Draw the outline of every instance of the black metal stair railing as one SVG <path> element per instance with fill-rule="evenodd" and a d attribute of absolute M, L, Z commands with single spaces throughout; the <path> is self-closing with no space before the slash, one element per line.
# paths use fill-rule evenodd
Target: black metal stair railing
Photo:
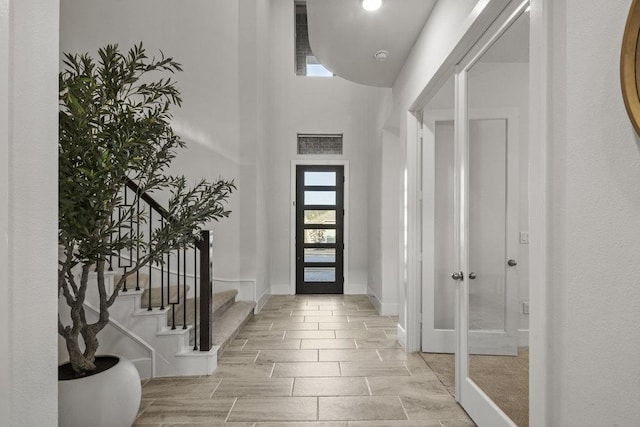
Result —
<path fill-rule="evenodd" d="M 173 329 L 180 327 L 187 329 L 190 319 L 187 313 L 191 308 L 187 307 L 187 297 L 193 298 L 193 350 L 210 351 L 213 343 L 211 320 L 213 293 L 211 269 L 212 265 L 212 240 L 210 231 L 206 230 L 201 232 L 199 239 L 194 238 L 193 249 L 181 248 L 165 253 L 162 262 L 151 264 L 145 269 L 148 273 L 146 285 L 142 283 L 140 269 L 134 275 L 136 292 L 146 287 L 147 297 L 143 304 L 147 304 L 147 311 L 168 309 L 168 325 Z M 134 181 L 129 180 L 123 191 L 122 198 L 123 204 L 117 214 L 122 215 L 122 209 L 135 209 L 137 213 L 145 215 L 147 224 L 133 223 L 119 229 L 117 233 L 130 233 L 133 229 L 140 237 L 150 239 L 155 229 L 170 219 L 169 213 L 150 195 L 141 191 Z M 120 252 L 116 257 L 116 266 L 125 273 L 135 265 L 135 261 L 144 255 L 144 248 L 139 245 Z M 126 281 L 121 292 L 129 292 Z M 110 271 L 114 265 L 113 259 L 110 260 Z M 128 202 L 135 199 L 135 207 Z"/>

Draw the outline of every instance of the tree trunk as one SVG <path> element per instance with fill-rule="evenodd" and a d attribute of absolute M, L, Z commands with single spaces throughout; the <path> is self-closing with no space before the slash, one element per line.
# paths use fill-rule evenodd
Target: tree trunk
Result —
<path fill-rule="evenodd" d="M 72 335 L 65 337 L 65 341 L 67 349 L 69 354 L 70 362 L 74 371 L 80 374 L 85 374 L 92 371 L 96 369 L 93 357 L 90 359 L 86 357 L 80 349 L 78 335 Z"/>

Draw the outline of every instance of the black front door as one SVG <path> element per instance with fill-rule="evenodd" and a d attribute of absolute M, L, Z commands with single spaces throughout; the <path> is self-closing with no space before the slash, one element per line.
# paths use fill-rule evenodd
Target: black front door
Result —
<path fill-rule="evenodd" d="M 298 165 L 296 172 L 296 294 L 342 294 L 344 282 L 343 274 L 344 230 L 344 166 Z"/>

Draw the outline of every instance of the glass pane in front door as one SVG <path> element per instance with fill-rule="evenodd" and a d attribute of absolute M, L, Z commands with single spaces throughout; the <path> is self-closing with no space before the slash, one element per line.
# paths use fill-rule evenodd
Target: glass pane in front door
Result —
<path fill-rule="evenodd" d="M 296 172 L 296 293 L 343 293 L 344 212 L 343 206 L 344 192 L 344 166 L 298 165 Z"/>

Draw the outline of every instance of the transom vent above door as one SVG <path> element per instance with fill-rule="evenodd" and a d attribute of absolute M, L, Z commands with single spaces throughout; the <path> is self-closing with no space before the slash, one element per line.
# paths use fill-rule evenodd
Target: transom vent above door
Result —
<path fill-rule="evenodd" d="M 343 155 L 343 134 L 297 134 L 297 154 L 302 155 Z"/>

